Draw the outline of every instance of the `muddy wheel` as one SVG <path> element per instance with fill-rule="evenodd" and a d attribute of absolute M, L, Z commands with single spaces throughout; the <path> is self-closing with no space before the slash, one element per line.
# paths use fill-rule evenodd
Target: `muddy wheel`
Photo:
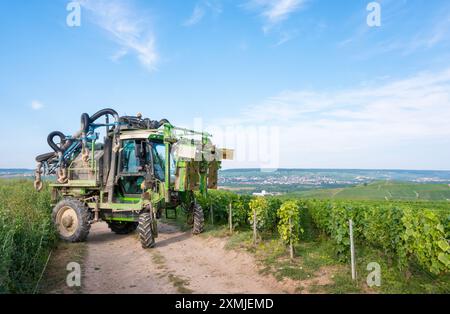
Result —
<path fill-rule="evenodd" d="M 153 219 L 151 213 L 142 213 L 139 217 L 139 222 L 138 229 L 140 241 L 143 248 L 150 248 L 154 246 L 155 242 L 153 234 L 154 234 L 153 229 Z"/>
<path fill-rule="evenodd" d="M 187 225 L 193 227 L 194 223 L 194 217 L 193 212 L 190 212 L 186 214 L 186 221 Z"/>
<path fill-rule="evenodd" d="M 127 234 L 131 233 L 137 229 L 138 223 L 134 222 L 122 222 L 110 221 L 112 222 L 107 222 L 108 226 L 111 230 L 113 232 L 117 234 Z"/>
<path fill-rule="evenodd" d="M 90 213 L 88 207 L 83 203 L 75 199 L 67 198 L 60 201 L 54 208 L 52 212 L 52 218 L 61 239 L 71 242 L 81 242 L 85 241 L 89 233 L 90 227 L 89 219 L 90 217 Z"/>
<path fill-rule="evenodd" d="M 194 204 L 193 207 L 193 214 L 192 212 L 193 218 L 193 228 L 192 232 L 194 235 L 202 233 L 204 229 L 204 215 L 203 210 L 201 206 L 197 204 Z"/>

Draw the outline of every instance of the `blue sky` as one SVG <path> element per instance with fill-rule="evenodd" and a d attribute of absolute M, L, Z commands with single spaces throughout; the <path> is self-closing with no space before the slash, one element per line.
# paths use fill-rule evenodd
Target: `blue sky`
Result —
<path fill-rule="evenodd" d="M 0 6 L 0 104 L 3 120 L 0 126 L 1 167 L 33 167 L 35 155 L 48 151 L 46 135 L 56 129 L 72 135 L 79 127 L 79 117 L 83 111 L 91 114 L 104 107 L 113 107 L 121 114 L 141 113 L 154 119 L 167 118 L 175 125 L 195 126 L 199 118 L 205 130 L 216 130 L 218 144 L 237 149 L 237 161 L 225 163 L 226 167 L 264 167 L 264 144 L 270 148 L 266 153 L 277 160 L 269 164 L 282 167 L 319 168 L 450 169 L 450 1 L 394 0 L 377 1 L 381 7 L 381 27 L 369 27 L 366 22 L 368 1 L 294 0 L 199 0 L 195 1 L 179 0 L 81 1 L 81 27 L 69 27 L 66 23 L 68 0 L 2 0 Z M 259 150 L 258 158 L 249 158 L 252 150 Z"/>

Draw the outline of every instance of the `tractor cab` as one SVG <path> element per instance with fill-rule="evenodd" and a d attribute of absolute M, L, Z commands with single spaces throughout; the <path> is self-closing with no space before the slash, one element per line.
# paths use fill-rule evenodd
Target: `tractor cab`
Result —
<path fill-rule="evenodd" d="M 119 157 L 119 169 L 117 179 L 117 193 L 123 197 L 130 197 L 134 196 L 139 197 L 142 192 L 141 185 L 146 175 L 152 159 L 150 155 L 151 151 L 146 140 L 144 139 L 129 139 L 121 141 L 121 145 Z"/>
<path fill-rule="evenodd" d="M 120 202 L 139 201 L 143 192 L 143 183 L 147 180 L 155 182 L 165 182 L 166 170 L 166 164 L 170 165 L 169 168 L 170 181 L 174 182 L 175 176 L 176 163 L 173 154 L 166 154 L 166 146 L 163 141 L 162 135 L 153 130 L 153 132 L 132 131 L 122 132 L 118 157 L 118 173 L 116 179 L 116 191 L 115 189 L 116 200 Z M 166 159 L 168 155 L 169 160 Z"/>

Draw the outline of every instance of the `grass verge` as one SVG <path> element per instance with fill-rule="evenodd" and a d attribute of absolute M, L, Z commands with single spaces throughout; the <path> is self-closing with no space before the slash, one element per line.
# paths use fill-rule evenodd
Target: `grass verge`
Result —
<path fill-rule="evenodd" d="M 50 192 L 46 185 L 41 193 L 34 191 L 32 180 L 17 180 L 0 180 L 0 293 L 33 293 L 47 261 L 50 252 L 56 243 L 56 235 L 51 220 Z"/>

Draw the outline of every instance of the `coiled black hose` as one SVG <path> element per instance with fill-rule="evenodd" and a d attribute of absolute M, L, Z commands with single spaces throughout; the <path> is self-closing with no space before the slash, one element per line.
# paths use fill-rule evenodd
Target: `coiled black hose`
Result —
<path fill-rule="evenodd" d="M 70 147 L 74 140 L 67 140 L 66 136 L 62 132 L 58 131 L 54 131 L 49 134 L 47 138 L 47 142 L 52 149 L 56 152 L 60 152 L 63 153 Z M 89 130 L 90 124 L 94 122 L 104 115 L 111 114 L 118 122 L 119 118 L 118 113 L 112 109 L 103 109 L 96 113 L 91 117 L 86 113 L 81 114 L 81 128 L 80 132 L 86 134 Z M 59 137 L 61 145 L 59 146 L 55 143 L 54 138 Z"/>
<path fill-rule="evenodd" d="M 107 108 L 99 111 L 90 117 L 89 120 L 90 123 L 93 123 L 98 119 L 103 116 L 108 115 L 108 114 L 113 116 L 116 122 L 120 121 L 119 120 L 119 116 L 118 114 L 115 110 L 108 108 Z"/>
<path fill-rule="evenodd" d="M 86 113 L 81 114 L 81 127 L 75 138 L 79 138 L 83 134 L 89 133 L 89 126 L 101 117 L 103 116 L 110 115 L 114 118 L 116 122 L 126 122 L 129 126 L 144 129 L 156 129 L 160 127 L 166 123 L 170 123 L 167 119 L 163 119 L 159 121 L 153 120 L 147 118 L 143 119 L 133 116 L 129 116 L 119 117 L 119 114 L 115 110 L 110 108 L 106 108 L 101 110 L 90 116 Z M 54 131 L 49 134 L 47 138 L 47 142 L 52 149 L 56 153 L 63 153 L 74 143 L 75 139 L 67 139 L 63 133 L 59 131 Z M 60 141 L 60 145 L 58 145 L 54 142 L 55 137 L 59 137 Z M 114 127 L 115 132 L 119 131 L 120 127 Z M 43 155 L 39 155 L 40 159 L 44 157 Z M 50 154 L 44 154 L 46 155 L 50 157 Z"/>
<path fill-rule="evenodd" d="M 165 124 L 168 123 L 166 124 L 170 124 L 170 123 L 167 119 L 163 119 L 159 121 L 159 127 L 160 127 Z"/>
<path fill-rule="evenodd" d="M 127 123 L 129 127 L 131 127 L 141 129 L 157 129 L 166 123 L 170 123 L 167 119 L 163 119 L 159 121 L 155 120 L 152 120 L 148 118 L 142 119 L 139 118 L 134 116 L 124 116 L 120 118 L 120 122 Z"/>
<path fill-rule="evenodd" d="M 90 118 L 88 114 L 87 113 L 83 113 L 81 116 L 81 132 L 85 134 L 89 131 Z"/>
<path fill-rule="evenodd" d="M 66 141 L 66 137 L 62 132 L 58 131 L 54 131 L 49 134 L 47 138 L 47 142 L 52 149 L 56 152 L 59 152 L 64 153 L 63 148 L 62 148 Z M 54 138 L 56 137 L 59 137 L 61 145 L 59 146 L 54 142 Z"/>

